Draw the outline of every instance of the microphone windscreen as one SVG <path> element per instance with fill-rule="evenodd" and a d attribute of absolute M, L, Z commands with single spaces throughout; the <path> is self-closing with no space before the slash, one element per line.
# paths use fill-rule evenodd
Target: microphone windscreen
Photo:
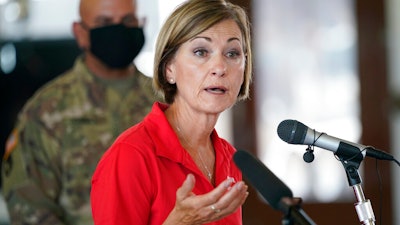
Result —
<path fill-rule="evenodd" d="M 284 141 L 291 144 L 303 144 L 307 133 L 308 127 L 302 123 L 295 120 L 284 120 L 278 125 L 277 132 L 279 137 Z"/>
<path fill-rule="evenodd" d="M 292 191 L 276 176 L 258 159 L 246 151 L 242 150 L 238 150 L 233 157 L 235 163 L 242 172 L 242 173 L 261 195 L 273 208 L 278 210 L 282 210 L 279 203 L 283 197 L 293 197 Z"/>

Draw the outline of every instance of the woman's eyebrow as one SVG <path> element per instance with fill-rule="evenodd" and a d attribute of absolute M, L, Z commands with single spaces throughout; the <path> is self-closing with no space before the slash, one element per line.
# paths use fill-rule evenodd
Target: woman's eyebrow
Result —
<path fill-rule="evenodd" d="M 212 42 L 212 39 L 210 37 L 204 36 L 195 36 L 197 37 L 193 37 L 193 38 L 189 40 L 192 41 L 193 41 L 197 39 L 204 39 L 209 42 Z M 239 38 L 235 37 L 231 37 L 233 38 L 229 38 L 227 42 L 231 42 L 236 40 L 240 42 L 241 42 Z"/>

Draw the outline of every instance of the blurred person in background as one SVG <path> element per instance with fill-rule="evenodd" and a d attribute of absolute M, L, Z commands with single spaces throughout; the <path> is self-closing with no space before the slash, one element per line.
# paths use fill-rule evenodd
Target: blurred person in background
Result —
<path fill-rule="evenodd" d="M 142 26 L 136 14 L 137 4 L 135 0 L 81 0 L 79 8 L 80 20 L 72 24 L 75 39 L 84 53 L 76 59 L 73 68 L 41 87 L 28 101 L 19 114 L 18 121 L 8 140 L 2 165 L 3 193 L 9 211 L 11 224 L 29 224 L 52 225 L 66 224 L 77 225 L 93 224 L 90 202 L 91 177 L 100 157 L 122 131 L 141 120 L 150 110 L 156 96 L 152 88 L 152 79 L 147 77 L 136 68 L 133 61 L 143 47 L 145 39 Z"/>
<path fill-rule="evenodd" d="M 241 207 L 248 195 L 248 187 L 242 180 L 242 175 L 231 158 L 236 150 L 232 145 L 218 135 L 214 128 L 221 113 L 231 107 L 238 101 L 248 99 L 252 68 L 252 55 L 250 43 L 250 26 L 246 13 L 242 8 L 223 0 L 189 0 L 180 5 L 167 19 L 158 36 L 154 64 L 154 86 L 163 96 L 167 104 L 156 102 L 151 111 L 141 122 L 122 133 L 101 159 L 95 171 L 92 181 L 91 200 L 94 220 L 96 225 L 123 224 L 148 225 L 194 225 L 201 224 L 242 225 Z"/>

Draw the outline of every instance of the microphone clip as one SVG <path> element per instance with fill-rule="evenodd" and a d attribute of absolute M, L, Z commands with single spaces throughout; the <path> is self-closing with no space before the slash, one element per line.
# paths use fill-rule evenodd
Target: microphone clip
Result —
<path fill-rule="evenodd" d="M 306 151 L 303 155 L 303 160 L 308 163 L 314 162 L 313 161 L 315 157 L 314 154 L 314 146 L 310 145 L 308 145 L 308 148 L 307 146 Z"/>
<path fill-rule="evenodd" d="M 303 155 L 303 159 L 306 163 L 310 163 L 314 161 L 315 158 L 314 153 L 314 146 L 316 142 L 324 133 L 319 134 L 318 138 L 317 136 L 316 138 L 316 132 L 314 128 L 313 131 L 314 139 L 313 144 L 307 146 L 306 151 Z"/>

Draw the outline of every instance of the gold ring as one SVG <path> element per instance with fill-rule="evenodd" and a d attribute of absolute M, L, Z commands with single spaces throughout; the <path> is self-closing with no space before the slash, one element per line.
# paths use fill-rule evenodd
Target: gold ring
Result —
<path fill-rule="evenodd" d="M 210 207 L 215 213 L 219 213 L 221 210 L 216 208 L 214 205 L 211 205 Z"/>

